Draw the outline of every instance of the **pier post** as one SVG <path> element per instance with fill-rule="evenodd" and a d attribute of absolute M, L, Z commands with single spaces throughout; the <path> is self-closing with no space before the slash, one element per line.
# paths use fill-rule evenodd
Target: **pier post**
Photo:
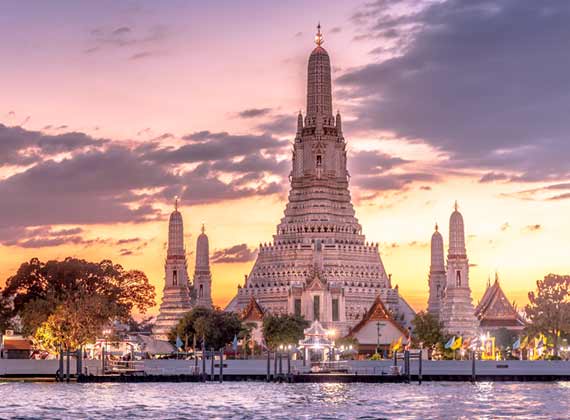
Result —
<path fill-rule="evenodd" d="M 215 352 L 213 348 L 212 348 L 210 352 L 211 360 L 211 375 L 210 380 L 213 381 L 214 381 L 215 375 L 215 366 L 214 368 L 215 360 Z"/>
<path fill-rule="evenodd" d="M 422 383 L 422 362 L 423 357 L 422 356 L 422 350 L 420 350 L 418 362 L 418 382 L 420 386 Z"/>
<path fill-rule="evenodd" d="M 289 351 L 287 354 L 287 373 L 289 377 L 291 374 L 291 354 Z"/>
<path fill-rule="evenodd" d="M 408 383 L 410 383 L 411 374 L 410 369 L 410 351 L 408 350 L 404 350 L 404 371 L 405 371 Z"/>
<path fill-rule="evenodd" d="M 282 363 L 283 353 L 281 352 L 279 352 L 279 375 L 281 378 L 283 374 Z"/>
<path fill-rule="evenodd" d="M 205 382 L 206 380 L 206 353 L 204 341 L 202 343 L 202 369 L 201 376 L 202 382 Z"/>
<path fill-rule="evenodd" d="M 66 365 L 66 382 L 70 382 L 70 351 L 68 347 L 66 350 L 66 358 L 67 356 Z"/>
<path fill-rule="evenodd" d="M 60 345 L 59 352 L 59 362 L 58 379 L 61 383 L 63 380 L 64 371 L 63 351 L 62 347 Z"/>
<path fill-rule="evenodd" d="M 220 360 L 219 377 L 219 382 L 222 383 L 223 381 L 223 348 L 221 348 L 220 351 Z"/>
<path fill-rule="evenodd" d="M 471 380 L 472 382 L 476 382 L 476 360 L 475 353 L 473 350 L 471 353 L 472 365 Z"/>
<path fill-rule="evenodd" d="M 275 351 L 274 356 L 274 363 L 273 376 L 273 380 L 276 381 L 277 375 L 277 351 Z"/>
<path fill-rule="evenodd" d="M 79 377 L 82 373 L 82 364 L 83 352 L 81 347 L 79 347 L 76 351 L 76 376 Z"/>
<path fill-rule="evenodd" d="M 267 376 L 266 378 L 267 382 L 270 382 L 270 364 L 271 354 L 268 348 L 267 353 Z"/>
<path fill-rule="evenodd" d="M 397 352 L 395 349 L 393 352 L 393 362 L 395 367 L 397 367 Z"/>

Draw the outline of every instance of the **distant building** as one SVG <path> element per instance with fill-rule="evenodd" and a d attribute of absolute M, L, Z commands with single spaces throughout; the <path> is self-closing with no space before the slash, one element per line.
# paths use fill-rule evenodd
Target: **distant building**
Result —
<path fill-rule="evenodd" d="M 212 299 L 211 295 L 212 279 L 210 270 L 209 255 L 209 241 L 205 231 L 204 225 L 202 225 L 202 230 L 197 239 L 196 252 L 196 261 L 193 282 L 195 305 L 208 308 L 212 308 Z"/>
<path fill-rule="evenodd" d="M 472 303 L 471 292 L 469 284 L 469 263 L 466 250 L 465 240 L 464 222 L 456 201 L 454 211 L 450 217 L 449 236 L 449 244 L 447 260 L 447 279 L 444 293 L 441 305 L 439 318 L 443 325 L 446 332 L 450 334 L 455 334 L 465 336 L 473 336 L 477 334 L 478 328 L 478 322 L 475 316 L 475 311 Z"/>
<path fill-rule="evenodd" d="M 316 40 L 316 46 L 309 55 L 307 78 L 307 105 L 305 117 L 298 115 L 297 130 L 293 146 L 289 198 L 284 214 L 270 243 L 260 244 L 258 256 L 250 274 L 226 309 L 241 312 L 254 297 L 263 310 L 275 314 L 295 314 L 304 316 L 309 321 L 317 320 L 327 329 L 334 328 L 341 334 L 346 334 L 350 328 L 359 322 L 379 296 L 388 309 L 403 319 L 403 323 L 409 325 L 415 314 L 392 285 L 383 265 L 377 244 L 367 242 L 351 201 L 347 163 L 347 144 L 343 134 L 340 113 L 333 115 L 330 56 L 322 46 L 323 40 L 319 25 Z"/>
<path fill-rule="evenodd" d="M 182 216 L 178 209 L 178 204 L 176 200 L 175 206 L 175 210 L 171 213 L 169 221 L 168 246 L 165 267 L 165 279 L 162 302 L 160 306 L 159 314 L 156 320 L 153 330 L 153 335 L 158 339 L 167 340 L 169 332 L 175 327 L 184 314 L 191 310 L 190 287 L 187 271 L 187 263 L 184 242 L 184 233 Z"/>
<path fill-rule="evenodd" d="M 521 317 L 512 303 L 510 303 L 500 285 L 498 274 L 496 274 L 494 283 L 492 285 L 488 282 L 486 291 L 476 308 L 475 314 L 480 324 L 480 329 L 486 332 L 491 332 L 495 330 L 503 328 L 515 332 L 519 332 L 523 330 L 526 324 L 522 317 Z"/>
<path fill-rule="evenodd" d="M 32 341 L 28 338 L 19 335 L 15 335 L 12 330 L 7 330 L 2 336 L 2 340 L 0 344 L 0 358 L 5 359 L 29 359 L 32 353 L 33 349 Z"/>

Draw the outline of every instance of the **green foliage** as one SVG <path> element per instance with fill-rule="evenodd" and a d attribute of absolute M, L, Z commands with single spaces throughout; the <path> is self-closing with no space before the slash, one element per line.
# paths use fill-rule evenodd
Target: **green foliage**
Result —
<path fill-rule="evenodd" d="M 12 309 L 10 305 L 8 300 L 1 295 L 0 296 L 0 334 L 2 334 L 8 329 L 12 328 L 11 316 L 12 318 Z"/>
<path fill-rule="evenodd" d="M 130 319 L 132 311 L 136 309 L 142 313 L 154 304 L 154 288 L 141 270 L 126 271 L 119 265 L 115 265 L 109 260 L 95 263 L 73 258 L 67 258 L 62 261 L 49 261 L 45 263 L 34 257 L 29 263 L 22 263 L 16 274 L 8 278 L 2 297 L 13 300 L 13 315 L 21 316 L 23 333 L 34 336 L 40 346 L 50 350 L 59 345 L 70 348 L 93 341 L 102 334 L 102 329 L 114 320 L 126 322 Z"/>
<path fill-rule="evenodd" d="M 170 332 L 169 337 L 170 341 L 174 343 L 178 335 L 183 341 L 193 342 L 195 334 L 197 343 L 201 343 L 202 338 L 204 339 L 206 348 L 220 349 L 233 341 L 234 336 L 238 335 L 242 330 L 242 324 L 237 314 L 229 312 L 225 312 L 219 309 L 210 309 L 201 307 L 197 307 L 189 312 L 181 319 L 176 327 Z"/>
<path fill-rule="evenodd" d="M 382 360 L 382 358 L 380 354 L 379 353 L 375 353 L 368 359 L 371 360 L 375 360 L 373 361 Z"/>
<path fill-rule="evenodd" d="M 425 348 L 429 348 L 443 342 L 444 336 L 441 323 L 430 313 L 423 311 L 416 314 L 415 318 L 412 320 L 413 330 L 413 338 L 418 342 L 422 342 Z"/>
<path fill-rule="evenodd" d="M 508 348 L 512 347 L 512 346 L 517 339 L 518 335 L 517 333 L 512 331 L 505 328 L 501 328 L 497 330 L 493 333 L 495 340 L 495 347 L 500 350 L 504 351 Z"/>
<path fill-rule="evenodd" d="M 530 319 L 531 323 L 527 328 L 527 333 L 532 334 L 541 333 L 550 337 L 553 341 L 555 355 L 558 355 L 558 347 L 560 335 L 566 334 L 570 332 L 570 276 L 564 276 L 549 274 L 542 280 L 537 280 L 537 291 L 528 293 L 529 303 L 525 309 L 527 317 Z"/>
<path fill-rule="evenodd" d="M 291 315 L 273 315 L 269 314 L 264 317 L 263 322 L 263 335 L 267 344 L 270 349 L 275 349 L 280 345 L 297 345 L 299 341 L 304 338 L 304 329 L 309 326 L 309 322 L 301 316 Z"/>
<path fill-rule="evenodd" d="M 359 342 L 355 337 L 351 337 L 345 336 L 346 337 L 341 337 L 337 339 L 335 339 L 335 345 L 338 347 L 343 346 L 348 347 L 352 345 L 354 349 L 358 349 Z"/>

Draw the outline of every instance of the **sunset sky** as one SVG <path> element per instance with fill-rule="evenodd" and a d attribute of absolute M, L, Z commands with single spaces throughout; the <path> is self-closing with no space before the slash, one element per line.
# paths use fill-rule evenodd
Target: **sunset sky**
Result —
<path fill-rule="evenodd" d="M 455 199 L 465 219 L 471 286 L 475 303 L 482 296 L 488 276 L 498 271 L 508 297 L 523 306 L 536 280 L 549 273 L 570 274 L 570 24 L 570 2 L 563 0 L 472 0 L 266 1 L 52 1 L 0 0 L 0 287 L 22 262 L 36 256 L 43 260 L 76 256 L 92 260 L 110 259 L 129 268 L 142 269 L 157 288 L 159 302 L 162 288 L 168 218 L 176 195 L 180 195 L 191 277 L 193 272 L 195 239 L 203 222 L 210 239 L 214 302 L 224 307 L 252 267 L 259 242 L 270 242 L 285 205 L 296 116 L 305 106 L 307 60 L 312 48 L 316 24 L 320 21 L 333 68 L 333 108 L 341 110 L 348 147 L 352 197 L 367 240 L 379 243 L 383 263 L 404 296 L 417 311 L 426 307 L 430 239 L 437 221 L 447 246 L 448 223 Z"/>

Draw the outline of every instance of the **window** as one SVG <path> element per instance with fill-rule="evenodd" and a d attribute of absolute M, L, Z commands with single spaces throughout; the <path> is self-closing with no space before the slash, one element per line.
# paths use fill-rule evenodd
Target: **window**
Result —
<path fill-rule="evenodd" d="M 332 321 L 339 321 L 339 302 L 338 298 L 334 298 L 336 299 L 332 299 Z"/>
<path fill-rule="evenodd" d="M 203 285 L 201 284 L 199 288 L 199 297 L 202 298 L 203 296 Z"/>
<path fill-rule="evenodd" d="M 301 316 L 301 299 L 295 299 L 294 302 L 294 314 L 297 316 Z"/>
<path fill-rule="evenodd" d="M 314 296 L 313 301 L 313 319 L 315 320 L 319 320 L 320 318 L 320 296 Z"/>
<path fill-rule="evenodd" d="M 317 167 L 323 166 L 322 165 L 322 157 L 321 155 L 317 155 L 316 157 L 316 161 Z"/>
<path fill-rule="evenodd" d="M 174 286 L 178 285 L 177 270 L 173 270 L 173 282 L 172 280 Z"/>
<path fill-rule="evenodd" d="M 458 270 L 456 272 L 456 287 L 460 287 L 461 285 L 461 272 L 462 271 Z"/>

